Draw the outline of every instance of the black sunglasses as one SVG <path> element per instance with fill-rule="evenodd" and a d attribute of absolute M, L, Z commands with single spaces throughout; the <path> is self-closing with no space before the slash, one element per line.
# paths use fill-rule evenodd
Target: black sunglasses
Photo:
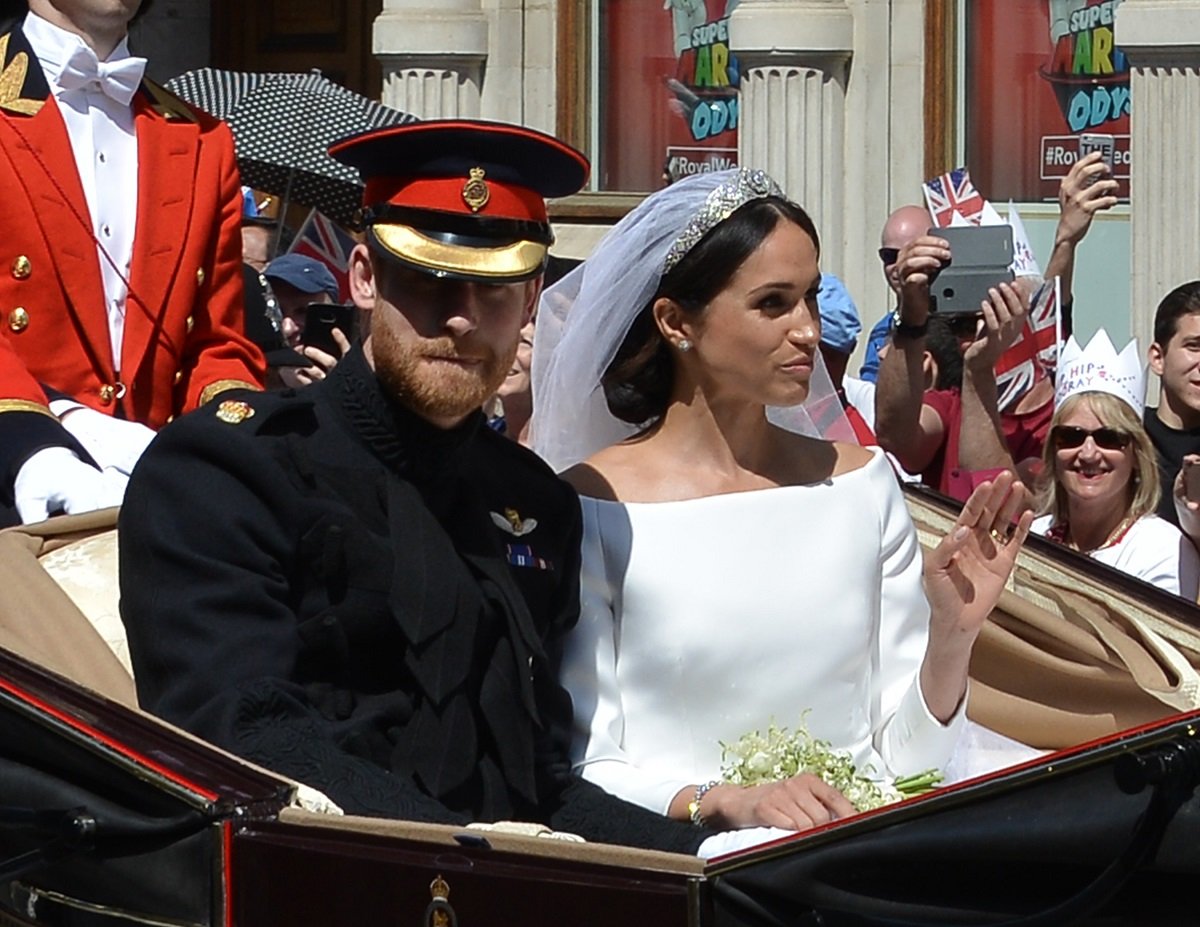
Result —
<path fill-rule="evenodd" d="M 881 247 L 877 250 L 882 263 L 886 266 L 894 265 L 897 262 L 900 249 L 898 248 Z"/>
<path fill-rule="evenodd" d="M 978 323 L 982 317 L 982 313 L 968 313 L 964 314 L 953 314 L 944 316 L 946 326 L 951 335 L 957 339 L 968 338 L 974 338 L 978 329 Z"/>
<path fill-rule="evenodd" d="M 1132 435 L 1128 432 L 1120 429 L 1105 427 L 1093 430 L 1089 430 L 1074 426 L 1059 426 L 1052 428 L 1051 439 L 1056 450 L 1066 450 L 1081 447 L 1088 437 L 1092 438 L 1097 447 L 1107 450 L 1123 450 L 1132 442 Z"/>

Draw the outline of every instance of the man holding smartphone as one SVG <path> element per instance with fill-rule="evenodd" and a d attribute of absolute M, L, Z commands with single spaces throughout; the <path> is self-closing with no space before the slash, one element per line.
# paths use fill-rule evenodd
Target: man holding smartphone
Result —
<path fill-rule="evenodd" d="M 876 433 L 881 447 L 893 454 L 906 471 L 921 474 L 923 482 L 943 493 L 965 501 L 970 492 L 970 474 L 1014 469 L 998 407 L 993 369 L 996 360 L 1020 335 L 1028 308 L 1028 294 L 1016 283 L 1001 282 L 989 292 L 989 299 L 975 320 L 975 337 L 961 342 L 964 360 L 963 387 L 941 391 L 925 389 L 925 340 L 933 305 L 930 291 L 932 279 L 951 259 L 950 243 L 938 236 L 922 235 L 901 248 L 896 265 L 901 289 L 890 349 L 882 356 L 876 392 Z"/>
<path fill-rule="evenodd" d="M 580 153 L 551 137 L 513 125 L 453 120 L 420 122 L 376 131 L 336 144 L 330 153 L 363 175 L 366 237 L 350 258 L 350 294 L 357 308 L 371 312 L 370 328 L 323 380 L 303 390 L 240 395 L 165 428 L 134 475 L 121 517 L 121 605 L 142 707 L 255 762 L 318 788 L 348 812 L 444 823 L 508 820 L 536 821 L 597 840 L 695 853 L 710 832 L 625 803 L 572 774 L 567 754 L 572 716 L 569 698 L 556 679 L 563 637 L 578 619 L 581 518 L 577 495 L 533 453 L 486 427 L 480 406 L 504 381 L 539 296 L 552 233 L 543 197 L 568 195 L 581 189 L 589 166 Z"/>
<path fill-rule="evenodd" d="M 891 346 L 881 362 L 876 398 L 877 409 L 876 432 L 882 446 L 894 454 L 907 471 L 921 474 L 925 482 L 944 493 L 965 499 L 976 478 L 1003 469 L 1015 469 L 1025 482 L 1032 482 L 1053 409 L 1053 390 L 1049 380 L 1039 381 L 1011 411 L 999 411 L 994 363 L 1021 333 L 1030 294 L 1024 284 L 999 286 L 983 313 L 975 339 L 962 340 L 964 363 L 962 388 L 954 390 L 925 391 L 923 365 L 926 326 L 929 315 L 929 275 L 951 256 L 944 239 L 924 235 L 897 252 L 897 274 L 905 284 Z M 1079 159 L 1059 186 L 1060 214 L 1051 255 L 1045 267 L 1045 278 L 1059 277 L 1063 336 L 1071 332 L 1072 283 L 1076 249 L 1089 230 L 1096 213 L 1116 205 L 1117 183 L 1098 152 Z"/>
<path fill-rule="evenodd" d="M 306 344 L 304 338 L 308 307 L 320 304 L 337 304 L 340 294 L 338 285 L 330 269 L 316 259 L 302 255 L 289 253 L 281 256 L 270 262 L 263 273 L 281 314 L 281 330 L 286 344 L 311 362 L 307 367 L 288 366 L 278 368 L 280 379 L 287 387 L 301 387 L 324 378 L 350 348 L 351 332 L 335 329 L 331 332 L 332 344 L 321 347 Z"/>

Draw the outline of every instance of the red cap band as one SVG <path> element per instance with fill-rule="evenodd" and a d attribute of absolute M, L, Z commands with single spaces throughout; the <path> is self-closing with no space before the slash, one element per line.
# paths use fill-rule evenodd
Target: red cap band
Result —
<path fill-rule="evenodd" d="M 384 203 L 408 207 L 471 215 L 548 222 L 548 217 L 543 197 L 535 191 L 513 184 L 506 184 L 491 180 L 485 174 L 481 179 L 487 190 L 487 201 L 477 209 L 468 204 L 466 188 L 472 179 L 467 177 L 371 177 L 365 182 L 364 205 L 376 206 Z"/>

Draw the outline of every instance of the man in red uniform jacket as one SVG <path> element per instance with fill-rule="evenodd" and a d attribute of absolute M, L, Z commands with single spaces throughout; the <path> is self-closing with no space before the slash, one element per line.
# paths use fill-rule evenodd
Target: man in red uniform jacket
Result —
<path fill-rule="evenodd" d="M 231 135 L 224 125 L 200 113 L 142 77 L 143 60 L 129 57 L 125 31 L 141 0 L 28 0 L 28 16 L 0 24 L 0 267 L 0 521 L 36 521 L 58 511 L 77 512 L 119 502 L 130 470 L 155 429 L 231 387 L 262 387 L 265 361 L 243 332 L 239 181 Z"/>

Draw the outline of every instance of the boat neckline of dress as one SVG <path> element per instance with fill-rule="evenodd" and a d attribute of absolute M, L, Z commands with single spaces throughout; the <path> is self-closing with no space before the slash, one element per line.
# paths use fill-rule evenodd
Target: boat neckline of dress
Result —
<path fill-rule="evenodd" d="M 780 485 L 728 491 L 678 499 L 654 500 L 638 500 L 606 499 L 579 493 L 581 499 L 606 505 L 627 506 L 652 506 L 675 505 L 683 503 L 701 502 L 769 493 L 784 490 L 804 490 L 831 486 L 835 482 L 869 471 L 880 459 L 887 465 L 882 450 L 876 446 L 866 446 L 872 454 L 872 459 L 861 466 L 826 478 L 817 482 Z"/>

